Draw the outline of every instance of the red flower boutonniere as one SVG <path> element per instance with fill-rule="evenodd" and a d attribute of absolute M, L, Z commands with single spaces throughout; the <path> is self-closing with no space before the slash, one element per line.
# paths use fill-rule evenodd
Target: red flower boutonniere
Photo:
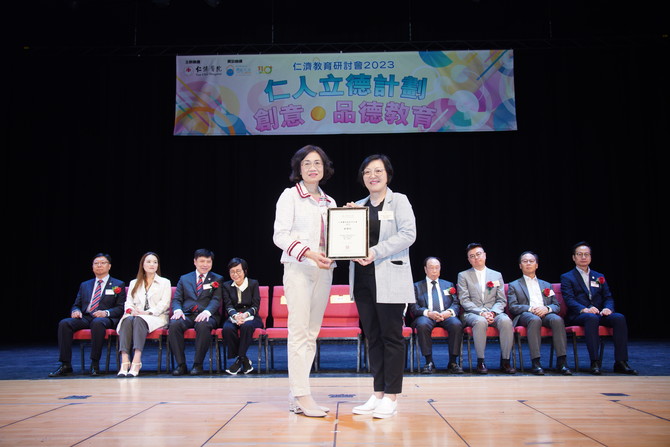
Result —
<path fill-rule="evenodd" d="M 113 290 L 114 294 L 118 294 L 121 293 L 122 290 L 121 287 L 117 286 L 113 288 Z"/>
<path fill-rule="evenodd" d="M 603 284 L 606 282 L 604 277 L 602 276 L 597 278 L 598 283 L 602 285 Z"/>
<path fill-rule="evenodd" d="M 132 313 L 132 309 L 128 308 L 128 310 L 127 308 L 125 312 L 126 314 L 130 314 Z"/>
<path fill-rule="evenodd" d="M 551 295 L 551 291 L 553 291 L 549 288 L 544 288 L 542 292 L 545 297 L 549 297 Z"/>
<path fill-rule="evenodd" d="M 211 283 L 211 287 L 214 289 L 220 288 L 219 287 L 219 283 L 216 281 L 215 281 Z"/>
<path fill-rule="evenodd" d="M 448 294 L 451 295 L 455 295 L 456 293 L 457 292 L 455 287 L 450 287 L 448 290 Z"/>
<path fill-rule="evenodd" d="M 494 285 L 493 281 L 488 281 L 486 285 L 487 289 L 491 289 L 495 286 Z"/>

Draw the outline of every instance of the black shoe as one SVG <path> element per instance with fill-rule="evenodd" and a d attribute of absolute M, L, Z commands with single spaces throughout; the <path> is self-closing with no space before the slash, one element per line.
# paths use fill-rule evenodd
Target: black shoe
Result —
<path fill-rule="evenodd" d="M 228 369 L 226 369 L 226 372 L 232 375 L 236 375 L 237 373 L 241 371 L 242 365 L 242 360 L 238 357 L 231 367 Z"/>
<path fill-rule="evenodd" d="M 99 364 L 98 362 L 92 362 L 90 368 L 90 375 L 95 377 L 101 375 Z"/>
<path fill-rule="evenodd" d="M 591 374 L 596 375 L 601 375 L 602 373 L 600 369 L 600 366 L 598 361 L 592 361 L 591 363 L 590 372 Z"/>
<path fill-rule="evenodd" d="M 55 377 L 64 376 L 72 373 L 74 371 L 73 370 L 70 364 L 62 363 L 57 370 L 54 371 L 48 374 L 49 377 Z"/>
<path fill-rule="evenodd" d="M 478 362 L 477 365 L 476 372 L 479 374 L 487 374 L 488 372 L 488 370 L 484 362 Z"/>
<path fill-rule="evenodd" d="M 544 375 L 545 373 L 539 362 L 540 361 L 534 361 L 533 363 L 532 361 L 531 373 L 535 375 Z"/>
<path fill-rule="evenodd" d="M 506 374 L 514 374 L 517 372 L 515 368 L 512 367 L 509 361 L 510 360 L 504 360 L 502 363 L 501 367 L 501 371 Z"/>
<path fill-rule="evenodd" d="M 190 375 L 200 375 L 204 373 L 202 366 L 203 365 L 198 364 L 194 364 L 194 365 L 190 372 Z"/>
<path fill-rule="evenodd" d="M 250 360 L 246 357 L 244 357 L 242 361 L 242 368 L 241 372 L 244 374 L 247 374 L 253 371 L 254 369 Z"/>
<path fill-rule="evenodd" d="M 561 363 L 563 364 L 557 364 L 556 372 L 566 376 L 570 376 L 572 375 L 572 371 L 569 369 L 565 363 Z"/>
<path fill-rule="evenodd" d="M 180 376 L 188 374 L 187 373 L 187 369 L 186 364 L 179 364 L 177 368 L 172 371 L 172 375 L 176 376 Z"/>
<path fill-rule="evenodd" d="M 614 363 L 614 365 L 613 369 L 615 373 L 627 374 L 632 375 L 638 375 L 638 372 L 630 367 L 627 363 L 626 361 L 618 361 Z"/>
<path fill-rule="evenodd" d="M 463 370 L 457 363 L 453 362 L 448 365 L 447 372 L 453 374 L 463 374 L 464 371 Z"/>
<path fill-rule="evenodd" d="M 433 362 L 432 361 L 427 363 L 423 366 L 421 370 L 421 374 L 431 374 L 434 372 L 435 368 L 435 366 Z"/>

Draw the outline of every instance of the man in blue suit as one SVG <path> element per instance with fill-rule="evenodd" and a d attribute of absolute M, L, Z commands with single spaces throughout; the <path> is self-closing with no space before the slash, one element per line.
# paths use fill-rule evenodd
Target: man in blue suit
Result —
<path fill-rule="evenodd" d="M 600 325 L 612 328 L 615 353 L 614 372 L 619 373 L 636 375 L 638 373 L 628 365 L 628 331 L 625 316 L 615 311 L 614 302 L 608 283 L 602 274 L 590 269 L 591 255 L 591 246 L 585 242 L 579 242 L 573 248 L 572 258 L 575 264 L 575 268 L 561 275 L 561 292 L 568 308 L 566 319 L 568 325 L 584 326 L 586 343 L 591 362 L 591 374 L 600 375 L 602 366 L 599 361 L 598 351 L 599 343 L 598 329 Z"/>
<path fill-rule="evenodd" d="M 222 301 L 222 276 L 212 272 L 214 253 L 207 249 L 197 249 L 194 254 L 194 263 L 196 270 L 182 276 L 177 284 L 172 302 L 173 314 L 169 323 L 168 340 L 171 352 L 174 356 L 178 366 L 172 373 L 177 376 L 186 374 L 187 370 L 185 356 L 184 332 L 188 329 L 195 328 L 196 334 L 194 360 L 190 375 L 198 375 L 203 373 L 203 361 L 211 345 L 211 331 L 217 328 L 220 322 L 220 309 Z"/>
<path fill-rule="evenodd" d="M 100 253 L 94 256 L 92 267 L 95 278 L 81 283 L 74 303 L 71 309 L 71 316 L 60 321 L 58 329 L 59 357 L 61 364 L 58 369 L 50 373 L 48 377 L 56 377 L 70 374 L 73 370 L 71 365 L 73 333 L 83 329 L 91 329 L 90 373 L 94 376 L 100 375 L 99 362 L 102 351 L 106 330 L 115 328 L 123 312 L 123 305 L 126 298 L 125 283 L 110 276 L 111 258 L 109 254 Z"/>
<path fill-rule="evenodd" d="M 413 320 L 411 324 L 416 329 L 419 346 L 425 359 L 425 365 L 421 370 L 421 374 L 432 374 L 435 369 L 432 354 L 432 339 L 431 334 L 434 327 L 440 327 L 448 331 L 449 362 L 446 370 L 453 374 L 462 374 L 463 370 L 458 363 L 458 358 L 462 349 L 463 327 L 458 317 L 460 309 L 454 284 L 448 281 L 439 278 L 441 270 L 441 264 L 439 259 L 435 257 L 429 257 L 424 260 L 424 270 L 426 274 L 426 278 L 414 284 L 416 302 L 409 305 L 409 310 Z"/>

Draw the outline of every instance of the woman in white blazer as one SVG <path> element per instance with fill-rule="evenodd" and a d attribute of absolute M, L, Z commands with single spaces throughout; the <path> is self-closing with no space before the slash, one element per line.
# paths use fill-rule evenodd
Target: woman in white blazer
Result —
<path fill-rule="evenodd" d="M 392 191 L 388 186 L 393 176 L 393 168 L 388 157 L 382 154 L 366 157 L 359 170 L 359 180 L 369 191 L 369 196 L 347 206 L 369 206 L 369 239 L 370 247 L 368 257 L 350 262 L 350 290 L 356 303 L 364 334 L 368 342 L 370 370 L 373 376 L 373 394 L 366 403 L 353 408 L 354 414 L 371 414 L 378 419 L 396 415 L 397 405 L 396 396 L 401 393 L 405 359 L 405 348 L 402 333 L 404 311 L 407 303 L 413 303 L 415 299 L 409 253 L 409 248 L 416 240 L 416 226 L 414 213 L 407 197 L 403 194 Z"/>
<path fill-rule="evenodd" d="M 316 341 L 330 293 L 334 263 L 325 254 L 325 240 L 328 208 L 336 206 L 336 202 L 319 187 L 334 174 L 331 161 L 323 150 L 317 146 L 307 145 L 296 152 L 292 158 L 290 181 L 296 185 L 285 189 L 277 201 L 273 241 L 282 250 L 281 261 L 284 267 L 283 283 L 288 312 L 288 370 L 290 390 L 289 397 L 289 410 L 310 417 L 325 417 L 328 409 L 317 405 L 311 394 L 309 377 L 316 350 Z"/>
<path fill-rule="evenodd" d="M 166 326 L 168 322 L 168 316 L 171 297 L 171 284 L 169 280 L 160 276 L 160 267 L 158 255 L 152 252 L 148 252 L 141 257 L 137 277 L 130 282 L 124 308 L 124 314 L 117 327 L 117 331 L 119 335 L 119 349 L 121 356 L 121 365 L 118 375 L 137 377 L 142 366 L 141 358 L 147 334 L 155 330 Z M 132 365 L 130 359 L 130 352 L 133 348 Z"/>

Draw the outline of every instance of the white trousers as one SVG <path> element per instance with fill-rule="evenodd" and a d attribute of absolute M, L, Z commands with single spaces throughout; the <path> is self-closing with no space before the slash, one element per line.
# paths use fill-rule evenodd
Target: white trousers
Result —
<path fill-rule="evenodd" d="M 309 377 L 316 352 L 316 340 L 321 327 L 323 317 L 329 298 L 333 273 L 332 269 L 323 269 L 307 264 L 285 263 L 283 280 L 285 297 L 288 309 L 288 331 L 287 352 L 289 384 L 293 396 L 302 396 L 311 394 Z"/>

